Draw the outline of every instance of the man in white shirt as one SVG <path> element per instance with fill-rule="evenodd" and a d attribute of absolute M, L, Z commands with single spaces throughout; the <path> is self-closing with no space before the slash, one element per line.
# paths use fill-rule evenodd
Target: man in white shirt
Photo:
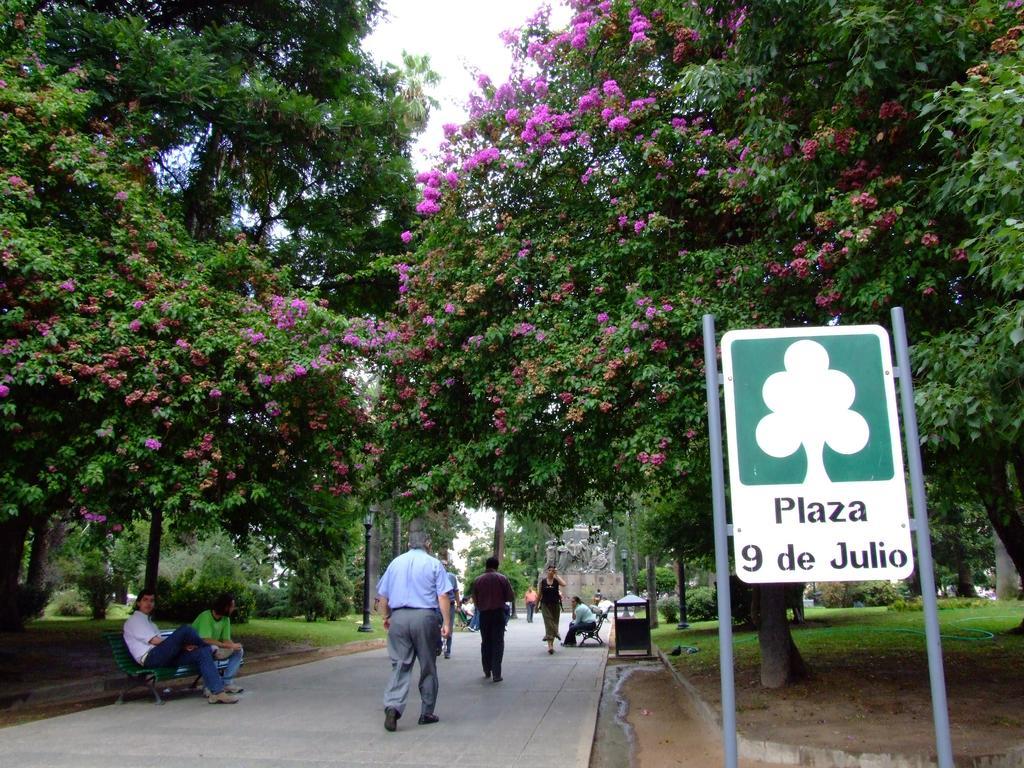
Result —
<path fill-rule="evenodd" d="M 597 592 L 595 596 L 595 607 L 603 613 L 606 618 L 610 616 L 615 604 L 610 600 L 603 596 L 601 592 Z"/>
<path fill-rule="evenodd" d="M 155 592 L 143 590 L 136 601 L 136 610 L 123 625 L 123 636 L 129 651 L 140 666 L 151 668 L 196 664 L 209 692 L 208 699 L 209 703 L 236 703 L 238 699 L 224 691 L 224 684 L 218 672 L 213 656 L 214 646 L 207 645 L 191 625 L 183 625 L 167 637 L 162 636 L 158 627 L 152 620 L 151 615 L 155 607 Z"/>

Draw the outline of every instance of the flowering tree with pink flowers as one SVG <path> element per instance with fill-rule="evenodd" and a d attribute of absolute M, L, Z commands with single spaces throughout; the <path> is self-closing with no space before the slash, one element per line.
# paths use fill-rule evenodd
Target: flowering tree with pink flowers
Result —
<path fill-rule="evenodd" d="M 393 438 L 388 459 L 396 492 L 424 508 L 451 498 L 495 502 L 555 521 L 595 495 L 612 501 L 656 491 L 662 509 L 674 498 L 680 528 L 699 524 L 708 509 L 701 315 L 713 312 L 719 328 L 866 322 L 887 324 L 889 307 L 902 305 L 915 335 L 938 338 L 986 309 L 992 291 L 971 272 L 971 253 L 964 245 L 979 225 L 963 208 L 943 204 L 933 182 L 951 163 L 921 113 L 921 101 L 961 79 L 1014 19 L 1014 3 L 916 3 L 881 11 L 876 3 L 577 1 L 569 28 L 553 32 L 542 13 L 505 38 L 519 64 L 508 82 L 498 84 L 481 74 L 467 123 L 449 127 L 434 170 L 420 175 L 422 225 L 408 234 L 409 261 L 400 268 L 399 343 L 388 352 L 393 372 L 380 413 Z M 763 682 L 776 687 L 800 675 L 802 663 L 785 625 L 781 586 L 762 588 Z"/>
<path fill-rule="evenodd" d="M 282 547 L 324 539 L 339 528 L 365 456 L 372 454 L 361 387 L 353 376 L 374 332 L 372 324 L 341 318 L 310 299 L 290 294 L 285 277 L 267 267 L 243 236 L 228 243 L 196 243 L 172 217 L 153 177 L 142 119 L 129 113 L 107 124 L 89 116 L 97 95 L 82 86 L 84 71 L 56 72 L 44 65 L 29 43 L 0 63 L 0 396 L 0 490 L 0 630 L 21 626 L 15 599 L 27 530 L 58 516 L 117 529 L 132 518 L 165 515 L 185 530 L 218 525 L 238 535 L 258 535 Z"/>

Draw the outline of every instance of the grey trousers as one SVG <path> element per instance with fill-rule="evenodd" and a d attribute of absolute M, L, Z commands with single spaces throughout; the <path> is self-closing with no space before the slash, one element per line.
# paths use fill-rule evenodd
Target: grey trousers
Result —
<path fill-rule="evenodd" d="M 404 710 L 409 691 L 414 660 L 418 659 L 420 668 L 419 689 L 421 700 L 421 715 L 433 714 L 439 686 L 436 670 L 436 651 L 440 637 L 440 629 L 436 612 L 432 610 L 398 609 L 392 613 L 388 635 L 388 651 L 394 670 L 384 695 L 384 706 L 395 709 L 401 715 Z"/>

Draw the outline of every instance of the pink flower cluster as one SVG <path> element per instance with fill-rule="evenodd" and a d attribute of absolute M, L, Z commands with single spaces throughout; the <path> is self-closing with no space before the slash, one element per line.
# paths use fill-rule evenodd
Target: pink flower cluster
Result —
<path fill-rule="evenodd" d="M 410 277 L 410 266 L 404 263 L 400 263 L 396 267 L 398 273 L 399 283 L 399 294 L 408 294 Z"/>
<path fill-rule="evenodd" d="M 639 9 L 634 7 L 629 12 L 629 17 L 631 21 L 629 30 L 632 35 L 630 43 L 632 45 L 648 41 L 646 33 L 651 27 L 650 21 L 641 13 Z"/>
<path fill-rule="evenodd" d="M 293 299 L 289 302 L 285 297 L 274 295 L 271 301 L 270 316 L 275 322 L 277 327 L 282 330 L 293 327 L 298 319 L 304 318 L 308 312 L 309 306 L 306 301 L 298 298 Z"/>
<path fill-rule="evenodd" d="M 663 464 L 666 459 L 666 454 L 659 452 L 653 453 L 649 453 L 645 451 L 640 451 L 635 458 L 642 464 L 648 464 L 656 466 Z"/>
<path fill-rule="evenodd" d="M 82 518 L 87 521 L 101 523 L 106 522 L 107 518 L 105 515 L 91 512 L 85 507 L 81 507 L 78 512 Z"/>
<path fill-rule="evenodd" d="M 423 198 L 416 208 L 417 212 L 423 215 L 431 215 L 440 211 L 441 186 L 443 181 L 447 181 L 448 185 L 453 189 L 458 185 L 458 175 L 452 171 L 442 174 L 437 168 L 418 174 L 416 178 L 417 182 L 425 185 L 421 193 Z M 486 160 L 482 157 L 476 160 L 472 167 Z M 492 162 L 498 158 L 496 156 L 486 161 Z"/>
<path fill-rule="evenodd" d="M 463 172 L 468 172 L 480 165 L 487 165 L 496 162 L 500 157 L 500 150 L 495 147 L 488 147 L 477 152 L 472 155 L 463 162 L 462 168 Z M 427 189 L 424 189 L 424 197 L 427 197 Z"/>

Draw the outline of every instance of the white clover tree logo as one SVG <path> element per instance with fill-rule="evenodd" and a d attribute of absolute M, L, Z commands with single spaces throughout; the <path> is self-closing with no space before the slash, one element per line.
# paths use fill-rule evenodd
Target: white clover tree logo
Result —
<path fill-rule="evenodd" d="M 803 338 L 789 346 L 784 355 L 784 370 L 773 374 L 766 379 L 762 389 L 763 402 L 772 412 L 761 419 L 756 428 L 756 441 L 761 450 L 775 458 L 786 458 L 803 446 L 807 456 L 807 469 L 804 483 L 825 483 L 830 482 L 822 458 L 825 444 L 836 452 L 849 455 L 859 452 L 867 445 L 870 431 L 866 418 L 850 409 L 856 395 L 856 388 L 851 378 L 841 371 L 830 369 L 828 352 L 820 343 Z"/>

